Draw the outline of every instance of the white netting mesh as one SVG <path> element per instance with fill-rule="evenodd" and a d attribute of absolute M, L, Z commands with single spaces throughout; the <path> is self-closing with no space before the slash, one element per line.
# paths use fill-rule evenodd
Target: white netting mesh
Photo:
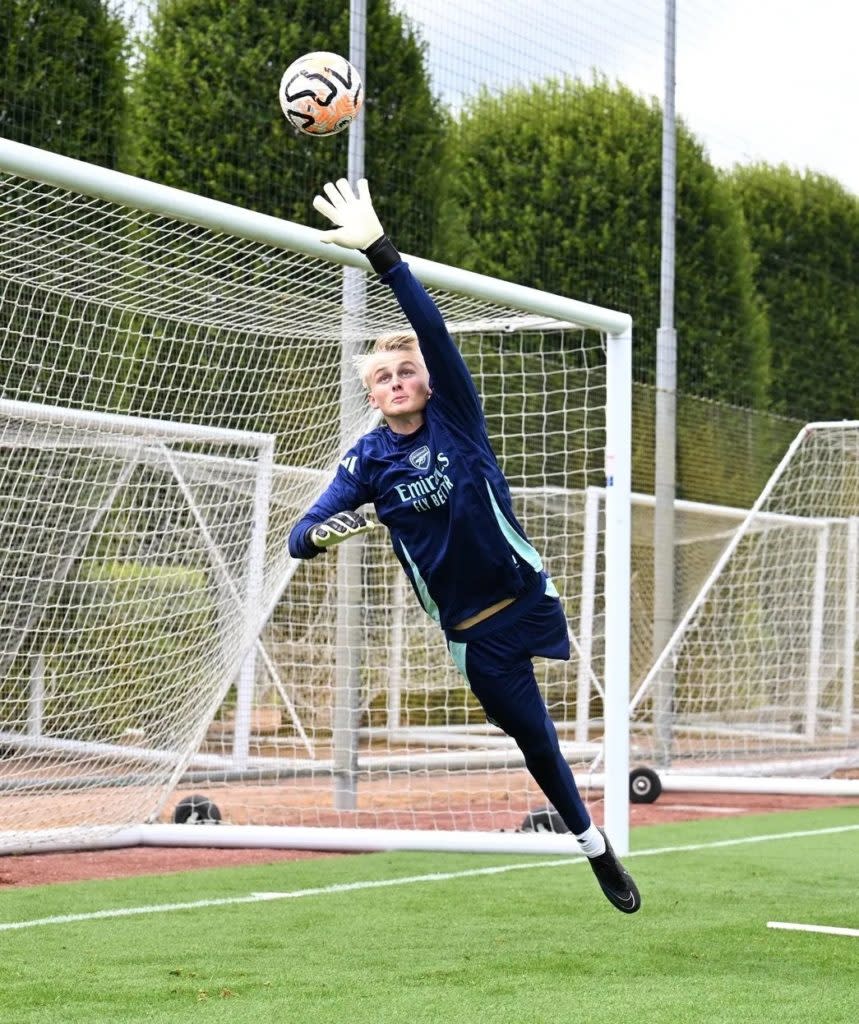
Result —
<path fill-rule="evenodd" d="M 857 571 L 857 527 L 859 523 L 859 423 L 813 424 L 803 431 L 718 562 L 712 579 L 694 596 L 685 622 L 661 661 L 646 675 L 634 717 L 635 747 L 681 773 L 820 776 L 859 764 L 859 726 L 854 705 Z M 659 666 L 669 668 L 667 683 Z"/>
<path fill-rule="evenodd" d="M 258 515 L 269 489 L 271 440 L 263 435 L 200 428 L 187 430 L 165 423 L 0 399 L 0 485 L 4 499 L 0 524 L 0 742 L 5 829 L 136 822 L 147 817 L 172 773 L 187 760 L 189 746 L 217 707 L 257 628 L 254 617 L 262 575 L 263 532 Z M 76 792 L 74 799 L 55 799 L 33 818 L 30 797 L 58 784 Z M 98 787 L 105 783 L 127 786 L 123 800 L 107 801 Z"/>
<path fill-rule="evenodd" d="M 350 636 L 357 643 L 358 686 L 349 698 L 356 801 L 345 809 L 335 796 L 343 751 L 336 725 L 346 600 L 334 556 L 296 565 L 286 551 L 287 531 L 328 481 L 342 452 L 371 422 L 365 407 L 342 400 L 340 348 L 405 323 L 389 289 L 368 278 L 360 321 L 344 314 L 343 271 L 322 261 L 5 175 L 0 180 L 1 439 L 4 505 L 0 523 L 2 646 L 0 650 L 0 801 L 6 845 L 60 826 L 92 831 L 170 814 L 174 786 L 204 788 L 232 821 L 289 824 L 392 824 L 438 828 L 511 828 L 539 800 L 513 744 L 486 723 L 446 655 L 441 635 L 419 609 L 383 539 L 364 544 Z M 600 335 L 464 295 L 435 292 L 482 393 L 491 437 L 514 491 L 517 512 L 564 598 L 573 633 L 580 621 L 585 489 L 603 482 L 607 361 Z M 585 763 L 596 750 L 601 712 L 600 679 L 594 678 L 584 742 L 572 743 L 579 659 L 539 666 L 540 677 L 571 760 Z"/>

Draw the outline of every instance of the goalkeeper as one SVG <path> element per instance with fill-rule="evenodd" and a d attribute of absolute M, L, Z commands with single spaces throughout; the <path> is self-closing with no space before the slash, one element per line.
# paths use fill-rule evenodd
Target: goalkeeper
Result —
<path fill-rule="evenodd" d="M 294 558 L 313 558 L 325 549 L 374 528 L 357 510 L 370 502 L 389 532 L 393 548 L 423 608 L 443 629 L 451 657 L 492 721 L 517 742 L 531 775 L 577 839 L 606 897 L 618 910 L 630 914 L 640 909 L 639 891 L 613 851 L 603 830 L 594 825 L 581 797 L 536 682 L 532 657 L 569 660 L 570 648 L 566 621 L 557 591 L 514 514 L 509 489 L 490 444 L 478 392 L 437 307 L 383 231 L 372 204 L 366 180 L 358 181 L 357 195 L 343 178 L 314 198 L 313 207 L 337 227 L 322 234 L 323 240 L 363 251 L 383 282 L 391 287 L 414 332 L 383 335 L 357 366 L 371 407 L 379 410 L 385 423 L 365 435 L 347 453 L 329 487 L 290 532 L 289 551 Z"/>

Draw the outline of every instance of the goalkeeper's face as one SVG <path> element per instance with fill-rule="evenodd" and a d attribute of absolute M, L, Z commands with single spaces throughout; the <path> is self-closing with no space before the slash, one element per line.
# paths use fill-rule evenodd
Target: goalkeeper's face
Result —
<path fill-rule="evenodd" d="M 428 371 L 422 361 L 411 354 L 399 351 L 388 354 L 387 358 L 381 359 L 374 365 L 368 381 L 369 387 L 368 399 L 371 406 L 378 409 L 395 433 L 410 433 L 423 424 L 423 413 L 430 396 Z"/>

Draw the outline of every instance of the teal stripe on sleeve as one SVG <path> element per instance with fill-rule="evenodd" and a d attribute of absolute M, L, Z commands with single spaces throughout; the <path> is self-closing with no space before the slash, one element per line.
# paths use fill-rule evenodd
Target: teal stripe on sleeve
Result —
<path fill-rule="evenodd" d="M 411 557 L 404 543 L 400 540 L 400 544 L 405 557 L 411 569 L 414 583 L 424 609 L 427 613 L 436 623 L 440 623 L 440 613 L 437 605 L 430 595 L 427 587 L 415 563 Z"/>
<path fill-rule="evenodd" d="M 537 572 L 541 572 L 543 568 L 541 557 L 534 547 L 517 532 L 507 520 L 498 505 L 490 483 L 486 480 L 487 487 L 494 514 L 501 530 L 513 550 L 528 564 Z"/>

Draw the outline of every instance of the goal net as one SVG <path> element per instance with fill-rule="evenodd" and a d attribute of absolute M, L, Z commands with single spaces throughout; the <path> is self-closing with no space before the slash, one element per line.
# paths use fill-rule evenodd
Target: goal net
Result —
<path fill-rule="evenodd" d="M 859 422 L 813 423 L 802 429 L 751 510 L 739 522 L 707 576 L 686 604 L 672 639 L 644 676 L 632 702 L 631 741 L 633 756 L 659 766 L 674 788 L 816 793 L 859 791 L 859 784 L 824 781 L 859 775 L 859 710 L 856 705 L 857 556 L 859 532 Z"/>
<path fill-rule="evenodd" d="M 4 498 L 0 527 L 2 651 L 0 655 L 0 749 L 2 753 L 3 830 L 22 822 L 32 828 L 31 841 L 85 821 L 97 836 L 105 826 L 144 820 L 207 720 L 213 715 L 257 635 L 267 511 L 271 488 L 272 439 L 268 436 L 0 399 L 0 484 Z M 123 787 L 122 799 L 106 799 L 104 786 Z M 62 797 L 43 798 L 59 787 Z"/>
<path fill-rule="evenodd" d="M 748 509 L 677 499 L 674 503 L 673 531 L 674 545 L 674 592 L 675 626 L 690 606 L 748 514 Z M 577 674 L 577 693 L 576 738 L 585 741 L 592 735 L 595 724 L 589 713 L 593 680 L 600 671 L 604 638 L 599 597 L 600 584 L 598 554 L 605 512 L 606 489 L 591 485 L 584 496 L 584 528 L 579 628 L 582 651 Z M 654 665 L 653 628 L 655 610 L 654 549 L 655 497 L 633 491 L 631 495 L 630 604 L 630 680 L 633 694 Z M 631 746 L 630 757 L 652 756 L 652 750 Z"/>
<path fill-rule="evenodd" d="M 489 724 L 448 658 L 442 635 L 419 608 L 380 532 L 306 563 L 288 558 L 288 530 L 329 481 L 346 449 L 375 422 L 356 388 L 350 356 L 375 336 L 405 323 L 390 291 L 364 272 L 363 257 L 319 243 L 317 232 L 11 143 L 0 142 L 0 372 L 3 506 L 0 512 L 0 851 L 141 840 L 145 824 L 161 823 L 161 842 L 254 842 L 264 845 L 346 846 L 358 834 L 361 846 L 433 845 L 439 835 L 478 849 L 489 835 L 512 846 L 527 813 L 544 805 L 513 742 Z M 516 510 L 565 601 L 574 653 L 570 663 L 538 662 L 538 675 L 568 758 L 586 790 L 595 758 L 606 768 L 593 779 L 622 849 L 626 842 L 628 650 L 629 322 L 622 314 L 409 258 L 436 298 L 476 380 L 496 452 L 511 484 Z M 575 735 L 581 654 L 594 640 L 580 635 L 587 488 L 608 482 L 608 507 L 599 524 L 589 598 L 600 656 L 589 655 L 586 737 Z M 192 793 L 206 796 L 227 828 L 196 830 L 170 824 L 176 804 Z M 562 836 L 531 836 L 554 850 L 564 849 Z"/>

